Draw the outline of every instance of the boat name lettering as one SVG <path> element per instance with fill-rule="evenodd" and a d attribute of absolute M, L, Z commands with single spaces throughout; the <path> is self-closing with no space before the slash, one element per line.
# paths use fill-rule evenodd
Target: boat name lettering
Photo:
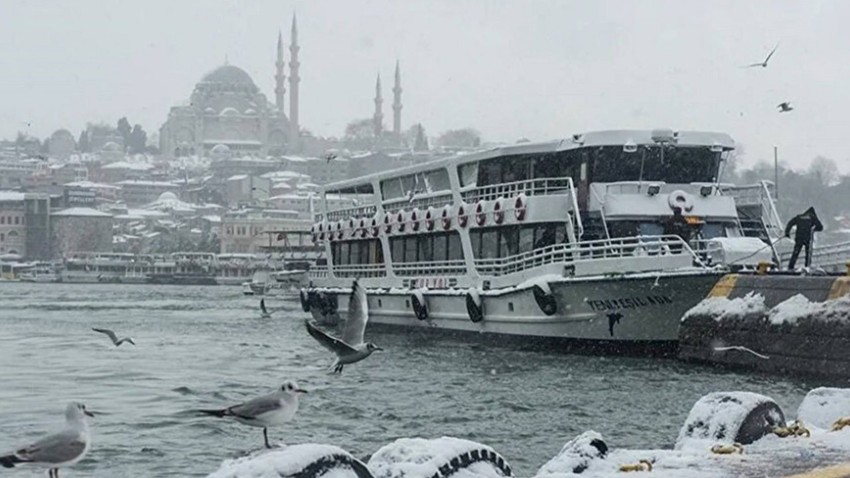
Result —
<path fill-rule="evenodd" d="M 645 296 L 598 300 L 588 300 L 586 301 L 592 311 L 601 311 L 627 309 L 631 309 L 656 305 L 664 305 L 674 303 L 671 297 L 664 295 L 649 295 Z"/>

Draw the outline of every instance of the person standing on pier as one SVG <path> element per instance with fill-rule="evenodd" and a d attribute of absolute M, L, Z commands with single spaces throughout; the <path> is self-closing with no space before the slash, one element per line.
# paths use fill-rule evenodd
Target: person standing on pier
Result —
<path fill-rule="evenodd" d="M 811 266 L 813 233 L 822 231 L 823 227 L 813 207 L 809 207 L 805 212 L 796 216 L 789 221 L 785 230 L 785 237 L 790 237 L 790 233 L 792 228 L 796 227 L 794 249 L 788 265 L 788 270 L 794 270 L 796 262 L 803 246 L 807 249 L 804 261 L 806 267 Z"/>

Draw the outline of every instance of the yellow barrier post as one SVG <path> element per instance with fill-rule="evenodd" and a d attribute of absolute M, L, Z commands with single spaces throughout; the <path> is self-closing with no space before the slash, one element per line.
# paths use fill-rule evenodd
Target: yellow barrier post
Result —
<path fill-rule="evenodd" d="M 764 261 L 760 261 L 757 265 L 757 274 L 760 275 L 765 275 L 772 264 L 769 262 Z M 848 264 L 849 269 L 850 268 L 850 264 Z"/>

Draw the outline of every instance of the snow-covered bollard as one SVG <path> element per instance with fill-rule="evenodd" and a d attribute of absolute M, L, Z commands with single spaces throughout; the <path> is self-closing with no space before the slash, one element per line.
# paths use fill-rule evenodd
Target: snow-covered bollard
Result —
<path fill-rule="evenodd" d="M 368 464 L 376 478 L 448 478 L 454 475 L 479 478 L 499 478 L 512 476 L 512 470 L 506 460 L 491 447 L 476 442 L 450 437 L 442 437 L 437 439 L 407 438 L 399 439 L 383 447 L 373 454 Z"/>
<path fill-rule="evenodd" d="M 565 444 L 557 455 L 539 469 L 536 478 L 545 478 L 549 476 L 563 474 L 578 474 L 586 470 L 593 460 L 604 459 L 608 453 L 608 446 L 604 441 L 602 435 L 594 431 L 587 431 Z"/>
<path fill-rule="evenodd" d="M 749 392 L 715 392 L 704 396 L 695 403 L 679 433 L 675 446 L 676 450 L 695 447 L 709 449 L 712 445 L 720 443 L 727 444 L 738 443 L 747 445 L 772 432 L 773 428 L 785 424 L 784 414 L 778 405 L 767 396 Z"/>
<path fill-rule="evenodd" d="M 344 450 L 335 446 L 320 444 L 301 444 L 278 449 L 261 450 L 244 457 L 224 461 L 219 469 L 206 478 L 316 478 L 320 477 L 349 478 L 374 478 L 367 466 Z"/>
<path fill-rule="evenodd" d="M 798 409 L 796 418 L 811 426 L 828 430 L 832 428 L 836 421 L 842 418 L 850 417 L 850 389 L 840 388 L 821 387 L 812 390 L 805 396 Z"/>

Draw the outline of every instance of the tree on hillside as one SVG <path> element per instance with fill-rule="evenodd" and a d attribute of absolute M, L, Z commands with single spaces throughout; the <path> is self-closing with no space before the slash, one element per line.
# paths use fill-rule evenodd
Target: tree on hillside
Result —
<path fill-rule="evenodd" d="M 117 127 L 118 132 L 124 140 L 125 150 L 129 143 L 130 135 L 132 132 L 132 128 L 129 122 L 126 117 L 123 117 L 118 120 Z"/>
<path fill-rule="evenodd" d="M 839 180 L 838 168 L 834 160 L 821 156 L 816 156 L 813 160 L 808 170 L 809 174 L 813 175 L 822 186 L 831 186 L 837 184 Z"/>
<path fill-rule="evenodd" d="M 140 124 L 136 124 L 133 128 L 126 142 L 127 149 L 130 154 L 139 154 L 146 151 L 147 135 Z"/>
<path fill-rule="evenodd" d="M 449 130 L 442 133 L 436 140 L 436 144 L 443 147 L 453 147 L 468 148 L 479 147 L 481 143 L 480 133 L 476 130 L 472 128 L 462 128 L 464 129 Z"/>
<path fill-rule="evenodd" d="M 429 147 L 427 137 L 425 134 L 425 131 L 421 123 L 416 126 L 416 134 L 414 142 L 413 150 L 417 152 L 424 151 L 428 151 Z"/>
<path fill-rule="evenodd" d="M 83 130 L 81 133 L 77 144 L 79 152 L 86 153 L 90 152 L 90 148 L 89 143 L 87 131 Z"/>
<path fill-rule="evenodd" d="M 353 140 L 374 139 L 374 129 L 373 120 L 370 118 L 365 118 L 363 119 L 353 120 L 346 126 L 345 133 L 345 138 L 348 140 Z"/>

